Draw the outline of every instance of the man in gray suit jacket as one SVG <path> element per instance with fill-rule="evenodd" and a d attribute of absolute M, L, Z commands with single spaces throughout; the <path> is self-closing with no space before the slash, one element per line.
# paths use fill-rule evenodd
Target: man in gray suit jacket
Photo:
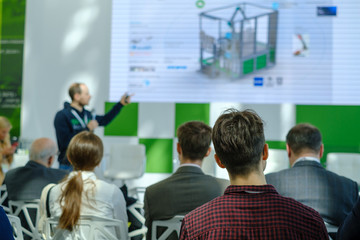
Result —
<path fill-rule="evenodd" d="M 319 160 L 323 156 L 324 148 L 320 131 L 315 126 L 308 124 L 298 124 L 289 131 L 286 138 L 286 146 L 291 168 L 274 173 L 266 174 L 266 180 L 268 184 L 272 184 L 281 195 L 292 198 L 318 211 L 325 222 L 337 226 L 341 224 L 356 202 L 358 198 L 358 187 L 357 183 L 345 177 L 338 175 L 323 168 Z"/>
<path fill-rule="evenodd" d="M 145 224 L 148 230 L 146 239 L 151 240 L 152 221 L 157 220 L 162 220 L 169 219 L 177 215 L 184 215 L 205 203 L 223 194 L 225 188 L 229 185 L 229 181 L 212 177 L 203 173 L 200 167 L 204 158 L 210 154 L 211 150 L 210 146 L 212 128 L 202 122 L 192 121 L 183 124 L 178 128 L 177 133 L 178 138 L 177 149 L 179 156 L 180 166 L 176 172 L 168 178 L 147 188 L 144 197 L 144 207 L 146 220 Z M 170 236 L 170 239 L 176 239 L 176 236 Z"/>
<path fill-rule="evenodd" d="M 9 200 L 27 200 L 40 199 L 41 193 L 43 188 L 50 183 L 57 183 L 64 178 L 68 171 L 50 168 L 54 162 L 57 149 L 55 142 L 47 138 L 39 138 L 32 143 L 29 154 L 30 161 L 23 167 L 18 167 L 7 172 L 5 178 L 4 183 L 7 187 L 8 197 Z"/>

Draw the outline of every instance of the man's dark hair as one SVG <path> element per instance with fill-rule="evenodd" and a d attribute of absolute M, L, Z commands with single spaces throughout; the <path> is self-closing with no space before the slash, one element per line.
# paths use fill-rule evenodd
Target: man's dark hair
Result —
<path fill-rule="evenodd" d="M 209 148 L 211 141 L 211 134 L 212 130 L 211 127 L 204 123 L 199 121 L 191 121 L 185 123 L 180 126 L 177 130 L 178 141 L 181 147 L 182 151 L 184 157 L 193 160 L 202 160 L 205 156 Z"/>
<path fill-rule="evenodd" d="M 212 138 L 216 154 L 231 175 L 238 175 L 245 176 L 257 168 L 262 155 L 265 143 L 263 124 L 262 119 L 252 110 L 247 110 L 241 111 L 234 109 L 228 109 L 218 118 L 213 128 Z"/>
<path fill-rule="evenodd" d="M 69 95 L 72 101 L 73 99 L 74 101 L 74 95 L 78 93 L 79 94 L 81 94 L 81 89 L 80 87 L 81 83 L 74 83 L 70 86 L 69 91 Z"/>
<path fill-rule="evenodd" d="M 322 142 L 322 137 L 320 132 L 319 129 L 312 125 L 307 123 L 303 123 L 295 126 L 288 132 L 286 139 L 286 141 L 289 146 L 294 153 L 297 154 L 301 153 L 301 151 L 306 150 L 310 150 L 314 152 L 315 153 L 319 153 Z"/>

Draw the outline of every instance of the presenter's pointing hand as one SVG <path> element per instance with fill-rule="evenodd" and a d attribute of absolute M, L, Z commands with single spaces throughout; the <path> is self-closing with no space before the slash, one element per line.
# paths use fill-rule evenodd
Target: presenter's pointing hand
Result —
<path fill-rule="evenodd" d="M 94 131 L 94 129 L 98 127 L 99 124 L 98 123 L 96 120 L 92 120 L 88 122 L 87 126 L 90 131 Z"/>
<path fill-rule="evenodd" d="M 131 102 L 131 97 L 135 94 L 131 94 L 125 93 L 121 98 L 120 103 L 125 106 L 126 105 L 130 104 Z"/>

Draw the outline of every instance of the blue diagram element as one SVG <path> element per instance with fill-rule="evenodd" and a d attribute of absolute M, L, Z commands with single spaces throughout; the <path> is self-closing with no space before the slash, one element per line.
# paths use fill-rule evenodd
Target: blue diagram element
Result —
<path fill-rule="evenodd" d="M 263 86 L 264 80 L 263 82 L 263 77 L 255 77 L 254 80 L 254 86 Z"/>
<path fill-rule="evenodd" d="M 272 9 L 274 10 L 278 10 L 279 6 L 279 3 L 277 2 L 273 2 L 272 5 Z"/>
<path fill-rule="evenodd" d="M 150 80 L 146 79 L 144 81 L 145 86 L 148 86 L 146 87 L 150 86 Z"/>

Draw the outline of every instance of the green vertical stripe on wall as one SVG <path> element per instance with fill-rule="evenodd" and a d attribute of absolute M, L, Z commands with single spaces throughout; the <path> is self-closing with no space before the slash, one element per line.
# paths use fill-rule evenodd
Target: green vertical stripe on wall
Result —
<path fill-rule="evenodd" d="M 296 105 L 296 123 L 308 122 L 318 127 L 322 134 L 325 150 L 324 157 L 321 159 L 322 163 L 326 163 L 326 155 L 330 152 L 360 152 L 360 139 L 359 135 L 360 131 L 360 106 L 332 106 L 324 105 L 320 106 L 316 105 L 315 106 L 305 105 Z"/>
<path fill-rule="evenodd" d="M 3 17 L 2 10 L 3 0 L 0 0 L 0 74 L 1 72 L 1 51 L 2 43 L 1 45 L 2 33 L 2 15 Z"/>
<path fill-rule="evenodd" d="M 0 47 L 0 91 L 2 92 L 0 102 L 0 111 L 1 115 L 5 116 L 9 119 L 13 126 L 11 133 L 12 136 L 20 136 L 20 123 L 21 103 L 23 67 L 23 56 L 25 28 L 25 22 L 26 0 L 0 0 L 0 38 L 1 42 Z"/>
<path fill-rule="evenodd" d="M 175 106 L 175 134 L 173 135 L 177 136 L 176 133 L 178 127 L 182 124 L 189 121 L 201 121 L 207 124 L 209 124 L 210 120 L 210 104 L 201 104 L 181 103 L 177 103 Z"/>

